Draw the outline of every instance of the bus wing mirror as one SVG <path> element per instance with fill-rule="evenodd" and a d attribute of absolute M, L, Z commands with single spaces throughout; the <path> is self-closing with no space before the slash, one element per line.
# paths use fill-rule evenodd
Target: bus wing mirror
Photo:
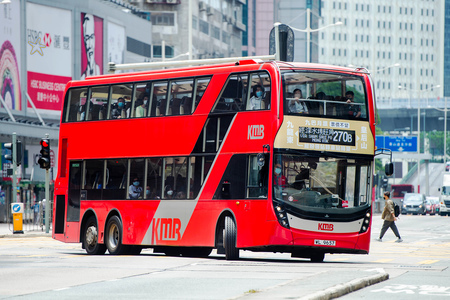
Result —
<path fill-rule="evenodd" d="M 257 163 L 259 167 L 263 167 L 265 163 L 265 157 L 264 153 L 258 153 L 257 156 Z"/>
<path fill-rule="evenodd" d="M 385 173 L 387 176 L 391 176 L 392 175 L 394 171 L 394 167 L 392 162 L 390 162 L 386 164 L 385 167 Z"/>

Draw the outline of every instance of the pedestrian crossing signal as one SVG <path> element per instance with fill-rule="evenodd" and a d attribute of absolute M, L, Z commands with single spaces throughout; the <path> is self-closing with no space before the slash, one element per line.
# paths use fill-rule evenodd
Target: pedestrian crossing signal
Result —
<path fill-rule="evenodd" d="M 41 157 L 39 158 L 38 163 L 42 169 L 47 169 L 47 171 L 50 167 L 50 144 L 48 139 L 41 139 L 40 143 L 41 147 L 40 154 L 41 152 Z"/>

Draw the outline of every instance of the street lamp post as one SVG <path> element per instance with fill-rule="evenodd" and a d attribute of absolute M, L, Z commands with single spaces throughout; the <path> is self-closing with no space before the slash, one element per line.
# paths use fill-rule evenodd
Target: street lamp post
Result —
<path fill-rule="evenodd" d="M 424 90 L 419 89 L 417 90 L 409 90 L 410 94 L 409 92 L 410 98 L 412 92 L 416 92 L 418 93 L 418 97 L 417 118 L 417 124 L 418 122 L 417 131 L 418 141 L 417 154 L 418 158 L 417 159 L 417 166 L 418 171 L 417 180 L 417 192 L 420 193 L 420 175 L 421 171 L 420 156 L 420 143 L 421 145 L 420 136 L 420 119 L 421 113 L 420 115 L 421 96 L 421 92 L 436 88 L 440 88 L 442 86 L 438 85 L 437 85 Z M 428 174 L 426 174 L 427 178 L 427 193 L 428 191 Z M 401 89 L 401 85 L 399 85 L 398 88 Z"/>
<path fill-rule="evenodd" d="M 446 150 L 447 148 L 446 143 L 447 137 L 446 139 L 447 133 L 447 98 L 445 97 L 444 96 L 445 102 L 444 106 L 445 105 L 443 110 L 437 108 L 433 108 L 440 111 L 443 111 L 444 113 L 443 122 L 444 120 L 444 144 L 443 159 L 445 163 L 447 160 Z M 439 117 L 439 120 L 441 120 L 441 117 Z"/>
<path fill-rule="evenodd" d="M 338 26 L 342 25 L 343 23 L 339 21 L 333 24 L 326 25 L 326 26 L 315 29 L 311 29 L 311 12 L 310 8 L 307 8 L 307 25 L 306 29 L 299 29 L 291 27 L 292 30 L 300 31 L 301 32 L 305 32 L 307 37 L 307 45 L 306 49 L 307 54 L 306 58 L 306 62 L 310 63 L 310 36 L 312 32 L 316 32 L 325 29 L 329 27 Z"/>

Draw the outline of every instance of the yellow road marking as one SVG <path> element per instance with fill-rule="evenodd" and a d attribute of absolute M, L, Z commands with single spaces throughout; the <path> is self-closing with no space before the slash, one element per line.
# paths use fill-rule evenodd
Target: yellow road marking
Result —
<path fill-rule="evenodd" d="M 417 264 L 432 264 L 437 262 L 440 260 L 424 260 L 426 261 L 422 261 Z"/>
<path fill-rule="evenodd" d="M 395 260 L 393 259 L 378 259 L 380 260 L 373 261 L 371 262 L 378 263 L 385 263 Z"/>
<path fill-rule="evenodd" d="M 39 257 L 49 256 L 45 254 L 34 254 L 36 255 L 32 255 L 20 256 L 18 257 L 24 258 Z"/>
<path fill-rule="evenodd" d="M 347 261 L 351 258 L 334 258 L 336 259 L 332 259 L 331 261 Z"/>

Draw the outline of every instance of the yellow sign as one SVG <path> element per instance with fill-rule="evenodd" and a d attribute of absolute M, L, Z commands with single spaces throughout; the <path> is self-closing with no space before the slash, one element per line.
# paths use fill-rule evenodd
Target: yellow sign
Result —
<path fill-rule="evenodd" d="M 374 155 L 374 138 L 373 134 L 370 130 L 369 121 L 348 120 L 326 119 L 322 118 L 293 116 L 285 116 L 281 127 L 276 137 L 274 147 L 277 148 L 285 148 L 302 150 L 319 151 L 359 154 Z"/>

